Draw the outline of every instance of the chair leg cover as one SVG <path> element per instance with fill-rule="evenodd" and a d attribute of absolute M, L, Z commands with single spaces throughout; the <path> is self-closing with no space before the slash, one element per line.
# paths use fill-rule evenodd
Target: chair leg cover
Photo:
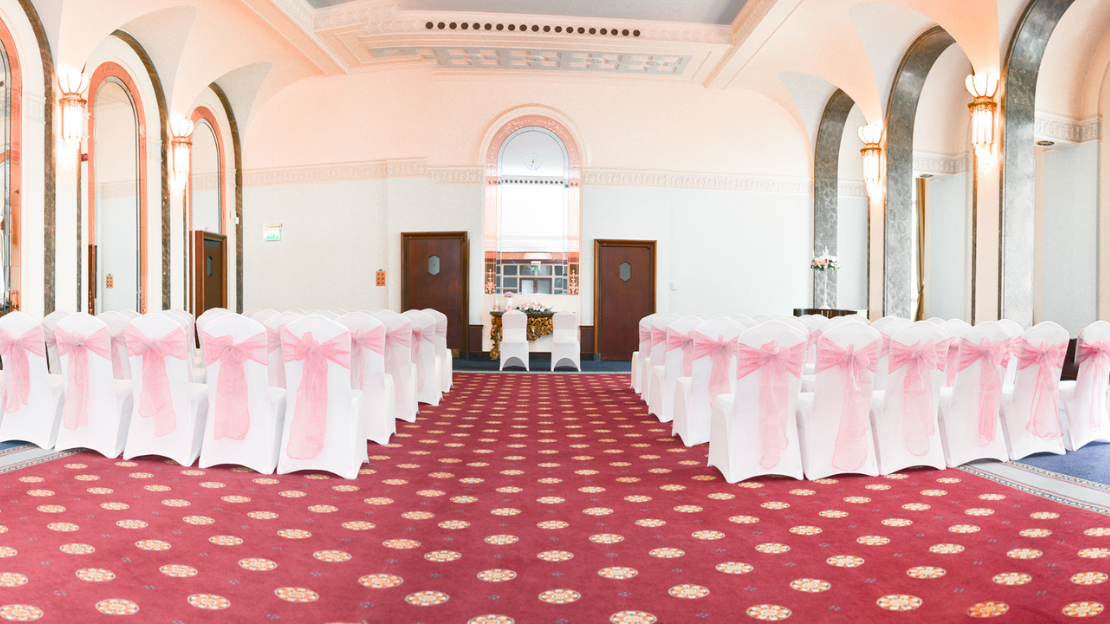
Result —
<path fill-rule="evenodd" d="M 63 425 L 59 427 L 55 450 L 60 451 L 83 447 L 97 452 L 108 458 L 118 457 L 123 452 L 128 433 L 133 406 L 132 382 L 128 380 L 114 380 L 110 391 L 114 396 L 107 402 L 111 404 L 102 410 L 92 402 L 90 406 L 90 425 L 70 430 Z"/>
<path fill-rule="evenodd" d="M 1017 460 L 1036 453 L 1065 454 L 1065 442 L 1063 434 L 1054 438 L 1042 438 L 1028 430 L 1030 405 L 1023 405 L 1015 404 L 1015 389 L 1012 387 L 1005 390 L 1002 397 L 1000 414 L 1002 427 L 1002 433 L 1006 444 L 1007 454 L 1011 460 Z M 1059 406 L 1056 405 L 1055 419 L 1060 420 Z"/>
<path fill-rule="evenodd" d="M 320 470 L 330 472 L 346 479 L 356 479 L 362 464 L 368 461 L 368 452 L 366 422 L 362 415 L 363 392 L 351 389 L 351 403 L 346 406 L 336 406 L 336 410 L 328 415 L 329 419 L 335 416 L 335 422 L 327 428 L 323 450 L 315 457 L 310 459 L 294 459 L 289 457 L 286 451 L 288 444 L 292 414 L 288 415 L 284 424 L 277 469 L 277 474 L 286 474 L 300 470 Z"/>
<path fill-rule="evenodd" d="M 739 418 L 734 415 L 734 395 L 727 394 L 719 396 L 714 400 L 710 418 L 709 445 L 709 465 L 716 467 L 721 471 L 727 482 L 734 483 L 759 475 L 782 475 L 798 479 L 803 479 L 803 468 L 799 441 L 794 419 L 789 417 L 785 432 L 788 442 L 786 448 L 779 452 L 778 461 L 774 466 L 766 468 L 759 464 L 763 454 L 760 441 L 758 420 Z"/>
<path fill-rule="evenodd" d="M 996 423 L 996 434 L 994 440 L 980 445 L 977 414 L 974 409 L 964 409 L 953 405 L 951 389 L 946 387 L 942 391 L 938 415 L 938 429 L 941 435 L 942 448 L 947 466 L 955 467 L 977 459 L 993 459 L 1004 462 L 1009 460 L 1000 424 Z"/>
<path fill-rule="evenodd" d="M 670 419 L 664 419 L 662 407 L 663 401 L 663 380 L 665 372 L 663 366 L 653 366 L 651 370 L 651 383 L 649 384 L 648 409 L 649 415 L 654 415 L 662 422 L 669 422 Z"/>
<path fill-rule="evenodd" d="M 579 342 L 559 342 L 553 343 L 551 356 L 552 370 L 559 366 L 572 366 L 581 372 L 581 346 Z"/>
<path fill-rule="evenodd" d="M 505 367 L 514 365 L 523 367 L 527 370 L 530 370 L 529 361 L 529 344 L 525 341 L 518 342 L 508 341 L 502 341 L 500 345 L 500 370 L 504 370 Z"/>
<path fill-rule="evenodd" d="M 448 348 L 441 364 L 441 380 L 442 378 L 441 388 L 444 393 L 448 393 L 453 388 L 453 359 L 451 356 L 451 352 Z"/>
<path fill-rule="evenodd" d="M 32 392 L 29 402 L 18 411 L 10 414 L 4 412 L 0 425 L 0 442 L 19 440 L 29 442 L 43 449 L 54 448 L 62 418 L 64 397 L 63 380 L 62 375 L 47 375 L 46 392 Z"/>
<path fill-rule="evenodd" d="M 709 441 L 709 419 L 705 418 L 699 419 L 693 417 L 694 410 L 691 401 L 691 378 L 678 378 L 675 389 L 672 426 L 672 436 L 678 436 L 687 447 L 695 446 Z"/>
<path fill-rule="evenodd" d="M 199 459 L 199 468 L 206 468 L 217 465 L 237 465 L 250 468 L 262 474 L 272 474 L 276 469 L 284 422 L 286 415 L 286 391 L 282 388 L 269 387 L 267 395 L 268 401 L 265 419 L 253 420 L 244 440 L 234 440 L 230 438 L 214 439 L 214 418 L 208 418 L 205 424 L 204 438 Z"/>
<path fill-rule="evenodd" d="M 630 373 L 630 387 L 634 392 L 639 393 L 640 391 L 639 366 L 639 359 L 640 355 L 638 351 L 632 354 Z"/>
<path fill-rule="evenodd" d="M 154 455 L 171 459 L 183 466 L 191 466 L 197 459 L 201 450 L 208 410 L 208 396 L 207 387 L 202 384 L 188 384 L 189 404 L 187 415 L 177 414 L 177 427 L 169 433 L 161 436 L 155 434 L 155 419 L 132 415 L 123 457 L 126 460 L 145 455 Z"/>
<path fill-rule="evenodd" d="M 834 445 L 839 428 L 839 419 L 827 419 L 815 418 L 814 394 L 806 393 L 799 396 L 797 410 L 797 426 L 803 469 L 805 478 L 813 480 L 843 473 L 860 474 L 871 476 L 878 476 L 878 469 L 873 435 L 868 418 L 866 438 L 867 456 L 862 466 L 854 470 L 848 471 L 833 467 Z"/>
<path fill-rule="evenodd" d="M 652 364 L 650 357 L 642 357 L 639 361 L 639 372 L 640 388 L 639 390 L 641 399 L 647 402 L 650 390 L 650 380 Z"/>
<path fill-rule="evenodd" d="M 870 416 L 875 442 L 875 448 L 878 470 L 881 475 L 891 474 L 913 466 L 929 466 L 939 470 L 946 468 L 938 427 L 934 426 L 934 434 L 928 437 L 928 450 L 922 455 L 914 455 L 907 447 L 903 439 L 903 409 L 899 406 L 889 406 L 896 409 L 884 411 L 886 399 L 897 400 L 894 393 L 889 392 L 881 398 L 873 398 Z"/>
<path fill-rule="evenodd" d="M 367 439 L 377 444 L 382 445 L 389 443 L 390 438 L 395 432 L 395 421 L 393 413 L 393 406 L 395 402 L 392 376 L 385 373 L 377 373 L 370 376 L 371 382 L 369 386 L 363 386 L 363 402 L 362 407 L 366 424 Z"/>

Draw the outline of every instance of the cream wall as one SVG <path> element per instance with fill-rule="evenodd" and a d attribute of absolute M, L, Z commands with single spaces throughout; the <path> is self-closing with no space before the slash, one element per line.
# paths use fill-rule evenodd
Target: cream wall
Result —
<path fill-rule="evenodd" d="M 1043 245 L 1042 278 L 1039 288 L 1041 292 L 1042 319 L 1058 322 L 1074 337 L 1085 326 L 1097 319 L 1098 195 L 1098 168 L 1099 146 L 1097 140 L 1048 152 L 1044 156 L 1044 187 L 1043 230 L 1038 233 Z"/>

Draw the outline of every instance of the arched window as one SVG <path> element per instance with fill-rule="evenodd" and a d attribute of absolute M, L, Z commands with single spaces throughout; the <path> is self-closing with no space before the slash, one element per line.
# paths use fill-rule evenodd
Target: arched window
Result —
<path fill-rule="evenodd" d="M 487 159 L 486 258 L 486 294 L 512 293 L 526 295 L 577 295 L 580 242 L 580 167 L 577 144 L 561 124 L 543 116 L 527 116 L 511 121 L 499 130 L 490 144 Z"/>
<path fill-rule="evenodd" d="M 20 168 L 21 120 L 18 114 L 13 114 L 13 108 L 20 111 L 19 100 L 22 96 L 22 78 L 13 36 L 5 23 L 0 20 L 0 182 L 3 204 L 0 214 L 0 314 L 19 308 L 20 270 L 20 191 L 21 179 Z"/>

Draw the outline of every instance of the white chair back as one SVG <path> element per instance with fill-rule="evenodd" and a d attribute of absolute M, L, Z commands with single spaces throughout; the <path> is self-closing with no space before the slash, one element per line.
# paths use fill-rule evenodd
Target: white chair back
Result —
<path fill-rule="evenodd" d="M 229 313 L 229 309 L 217 307 L 215 308 L 210 308 L 202 313 L 198 318 L 197 316 L 195 323 L 199 326 L 205 321 L 211 317 Z"/>
<path fill-rule="evenodd" d="M 651 362 L 652 366 L 663 365 L 665 359 L 666 347 L 666 331 L 670 324 L 682 317 L 676 314 L 657 314 L 653 319 L 651 324 L 652 344 L 650 354 Z"/>
<path fill-rule="evenodd" d="M 271 436 L 266 436 L 264 423 L 271 411 L 270 391 L 268 374 L 269 340 L 265 325 L 243 315 L 223 314 L 214 316 L 201 325 L 200 334 L 204 349 L 208 386 L 208 422 L 206 426 L 205 443 L 238 448 L 252 462 L 240 464 L 252 467 L 272 455 L 265 441 L 276 442 Z M 261 462 L 259 472 L 271 472 L 276 466 L 276 458 L 269 458 L 269 469 L 265 469 L 267 461 Z M 202 452 L 202 463 L 205 455 L 206 448 Z"/>
<path fill-rule="evenodd" d="M 340 315 L 330 310 L 314 310 L 310 314 L 334 320 L 338 318 Z"/>
<path fill-rule="evenodd" d="M 873 420 L 878 459 L 878 466 L 880 474 L 889 474 L 914 465 L 926 465 L 941 469 L 945 466 L 942 445 L 937 431 L 938 411 L 950 336 L 941 326 L 929 322 L 917 322 L 912 324 L 892 323 L 884 325 L 881 331 L 885 334 L 889 327 L 901 326 L 890 337 L 884 348 L 888 348 L 886 386 L 880 408 L 874 409 Z"/>
<path fill-rule="evenodd" d="M 1014 384 L 1009 387 L 1004 386 L 1002 403 L 1001 420 L 1005 434 L 1008 455 L 1015 460 L 1037 452 L 1064 452 L 1063 437 L 1059 413 L 1060 401 L 1060 377 L 1069 342 L 1069 332 L 1056 323 L 1046 321 L 1029 328 L 1011 346 L 1011 361 L 1016 367 Z"/>
<path fill-rule="evenodd" d="M 414 364 L 412 360 L 412 343 L 413 339 L 412 324 L 408 318 L 389 310 L 383 310 L 372 315 L 386 326 L 385 361 L 385 370 L 392 376 L 395 388 L 395 418 L 411 422 L 415 421 L 417 411 Z"/>
<path fill-rule="evenodd" d="M 436 336 L 435 340 L 436 346 L 436 354 L 445 360 L 450 359 L 447 346 L 448 318 L 445 314 L 435 309 L 428 308 L 421 311 L 435 318 L 436 324 Z"/>
<path fill-rule="evenodd" d="M 268 343 L 268 369 L 269 385 L 273 387 L 287 388 L 284 372 L 285 368 L 280 339 L 281 331 L 288 323 L 300 319 L 300 315 L 290 312 L 286 312 L 271 316 L 262 322 L 267 331 Z"/>
<path fill-rule="evenodd" d="M 73 313 L 58 321 L 55 329 L 66 395 L 56 451 L 83 446 L 95 450 L 108 457 L 116 457 L 123 450 L 130 414 L 130 382 L 114 382 L 111 358 L 111 338 L 107 325 L 102 321 L 86 313 Z M 118 400 L 116 384 L 127 384 L 125 401 Z"/>
<path fill-rule="evenodd" d="M 639 352 L 641 360 L 650 357 L 651 343 L 651 328 L 652 322 L 657 314 L 652 314 L 642 318 L 639 322 Z"/>
<path fill-rule="evenodd" d="M 553 339 L 560 341 L 577 341 L 579 328 L 577 315 L 573 312 L 566 311 L 562 311 L 554 314 L 552 318 L 553 328 Z"/>
<path fill-rule="evenodd" d="M 385 345 L 386 327 L 381 321 L 363 312 L 351 312 L 341 316 L 336 320 L 350 330 L 352 338 L 351 357 L 352 389 L 364 389 L 369 375 L 373 373 L 380 374 L 385 373 Z"/>
<path fill-rule="evenodd" d="M 1025 330 L 1019 323 L 1010 319 L 1001 319 L 997 322 L 1011 333 L 1010 354 L 1012 355 L 1018 344 Z M 1016 377 L 1017 367 L 1017 360 L 1011 357 L 1007 357 L 1006 362 L 1006 373 L 1003 382 L 1004 386 L 1012 385 Z"/>
<path fill-rule="evenodd" d="M 342 308 L 333 308 L 329 311 L 335 314 L 337 318 L 348 314 L 348 311 Z"/>
<path fill-rule="evenodd" d="M 57 310 L 45 316 L 42 323 L 44 338 L 47 349 L 48 371 L 52 374 L 61 374 L 58 352 L 55 335 L 55 328 L 58 322 L 70 314 L 69 312 Z"/>
<path fill-rule="evenodd" d="M 413 335 L 412 344 L 412 360 L 416 365 L 416 391 L 419 398 L 425 402 L 429 392 L 439 395 L 439 380 L 437 376 L 436 361 L 436 319 L 432 316 L 416 309 L 407 311 L 401 314 L 411 322 Z"/>
<path fill-rule="evenodd" d="M 266 320 L 278 314 L 277 310 L 269 309 L 263 309 L 257 311 L 252 315 L 249 316 L 251 319 L 264 324 Z"/>
<path fill-rule="evenodd" d="M 1008 351 L 1011 333 L 998 322 L 986 322 L 975 326 L 958 339 L 959 349 L 954 364 L 956 371 L 952 387 L 951 406 L 942 416 L 945 433 L 945 455 L 947 465 L 952 466 L 983 458 L 1008 459 L 1001 430 L 999 413 L 1002 395 L 1003 369 L 1001 365 Z M 982 371 L 983 367 L 989 367 L 988 371 Z"/>
<path fill-rule="evenodd" d="M 745 329 L 741 324 L 727 317 L 718 317 L 697 326 L 695 330 L 691 371 L 690 401 L 687 418 L 691 421 L 702 420 L 707 424 L 712 410 L 712 401 L 717 395 L 732 393 L 735 381 L 736 362 L 734 346 Z M 731 354 L 723 354 L 726 349 L 732 349 Z"/>
<path fill-rule="evenodd" d="M 749 328 L 754 327 L 757 323 L 755 320 L 748 316 L 740 314 L 736 315 L 733 315 L 729 318 L 741 324 L 745 328 Z"/>
<path fill-rule="evenodd" d="M 259 308 L 251 308 L 243 312 L 243 316 L 253 319 L 254 315 L 262 310 Z"/>
<path fill-rule="evenodd" d="M 889 320 L 877 327 L 871 323 L 871 327 L 880 331 L 883 341 L 879 359 L 873 383 L 873 390 L 878 391 L 883 391 L 886 387 L 886 379 L 889 367 L 889 352 L 891 337 L 897 332 L 909 327 L 914 323 L 905 319 L 894 317 L 887 317 Z"/>
<path fill-rule="evenodd" d="M 931 317 L 925 320 L 929 322 L 939 325 L 943 324 L 945 321 L 945 319 L 938 317 Z"/>
<path fill-rule="evenodd" d="M 526 340 L 527 330 L 527 314 L 518 310 L 509 310 L 502 315 L 502 341 L 521 341 Z"/>
<path fill-rule="evenodd" d="M 97 315 L 108 327 L 112 340 L 112 352 L 113 374 L 115 379 L 131 379 L 131 372 L 125 332 L 132 320 L 118 311 L 107 311 Z"/>
<path fill-rule="evenodd" d="M 173 319 L 184 329 L 187 339 L 187 343 L 189 351 L 189 356 L 187 360 L 190 372 L 189 380 L 194 381 L 192 364 L 194 363 L 196 354 L 196 340 L 195 323 L 191 314 L 183 310 L 173 309 L 160 311 L 155 313 Z"/>
<path fill-rule="evenodd" d="M 874 374 L 881 354 L 882 334 L 865 323 L 845 320 L 838 323 L 830 322 L 817 343 L 815 385 L 812 410 L 800 425 L 803 435 L 803 462 L 806 477 L 812 479 L 840 473 L 878 474 L 869 416 Z"/>
<path fill-rule="evenodd" d="M 127 317 L 131 319 L 140 318 L 141 314 L 135 310 L 125 309 L 123 310 L 119 310 L 120 313 Z"/>
<path fill-rule="evenodd" d="M 47 411 L 50 395 L 50 388 L 47 365 L 47 354 L 42 325 L 23 312 L 17 310 L 0 317 L 0 357 L 3 363 L 2 390 L 0 394 L 3 418 L 0 422 L 0 430 L 8 428 L 3 426 L 17 422 L 25 410 L 34 416 L 30 420 L 39 419 L 53 424 L 55 415 Z"/>
<path fill-rule="evenodd" d="M 285 311 L 289 313 L 295 314 L 299 316 L 303 316 L 307 314 L 304 309 L 296 308 L 290 308 Z"/>
<path fill-rule="evenodd" d="M 1094 440 L 1110 441 L 1110 414 L 1107 407 L 1107 391 L 1110 384 L 1110 322 L 1099 320 L 1088 325 L 1080 333 L 1077 340 L 1075 359 L 1079 367 L 1073 395 L 1064 402 L 1066 421 L 1065 433 L 1067 450 L 1076 450 Z"/>

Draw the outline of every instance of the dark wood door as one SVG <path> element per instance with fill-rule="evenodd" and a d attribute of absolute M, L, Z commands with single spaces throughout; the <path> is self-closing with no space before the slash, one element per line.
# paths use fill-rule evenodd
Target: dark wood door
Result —
<path fill-rule="evenodd" d="M 207 310 L 213 308 L 226 308 L 227 289 L 226 284 L 226 239 L 224 235 L 197 230 L 194 235 L 194 315 L 199 316 Z"/>
<path fill-rule="evenodd" d="M 428 233 L 402 233 L 402 310 L 433 308 L 448 316 L 447 347 L 464 353 L 467 349 L 468 307 L 468 264 L 469 244 L 466 232 L 432 232 Z"/>
<path fill-rule="evenodd" d="M 595 240 L 595 329 L 596 351 L 603 360 L 629 360 L 638 347 L 638 324 L 640 319 L 655 312 L 655 241 Z"/>

